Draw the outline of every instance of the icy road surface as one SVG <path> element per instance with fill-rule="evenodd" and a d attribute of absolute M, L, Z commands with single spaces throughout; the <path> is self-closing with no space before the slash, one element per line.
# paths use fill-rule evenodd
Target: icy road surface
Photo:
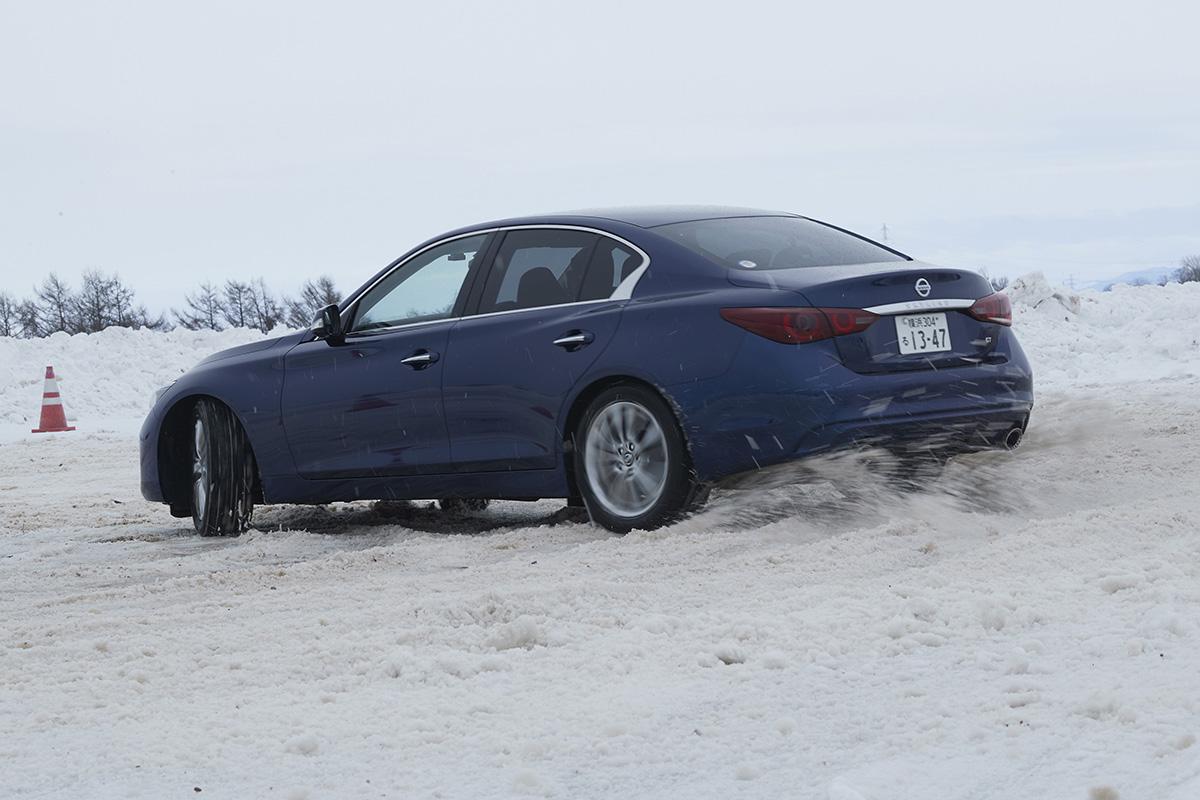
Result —
<path fill-rule="evenodd" d="M 817 465 L 832 483 L 801 474 L 802 484 L 718 495 L 708 512 L 666 530 L 616 537 L 582 523 L 551 524 L 557 504 L 500 504 L 474 520 L 449 521 L 430 509 L 388 519 L 364 504 L 325 509 L 267 508 L 255 515 L 259 530 L 237 539 L 202 539 L 137 494 L 134 436 L 80 433 L 12 441 L 0 449 L 0 797 L 409 798 L 561 797 L 766 798 L 1043 798 L 1191 800 L 1200 796 L 1200 510 L 1200 392 L 1191 379 L 1042 396 L 1029 438 L 1019 452 L 966 458 L 923 494 L 895 494 L 866 476 L 857 458 Z"/>
<path fill-rule="evenodd" d="M 1031 274 L 1011 285 L 1017 331 L 1035 367 L 1039 406 L 1022 450 L 963 459 L 923 493 L 892 492 L 859 458 L 830 459 L 803 469 L 759 475 L 756 490 L 719 494 L 705 513 L 666 530 L 616 537 L 584 524 L 557 522 L 557 504 L 501 504 L 475 520 L 448 520 L 427 508 L 388 518 L 365 504 L 322 509 L 260 508 L 254 533 L 231 540 L 202 539 L 137 494 L 135 431 L 153 391 L 212 351 L 259 338 L 249 331 L 148 333 L 121 330 L 29 341 L 0 338 L 0 798 L 493 798 L 819 798 L 823 800 L 1199 800 L 1200 784 L 1200 283 L 1072 295 Z M 55 365 L 76 433 L 32 437 L 46 363 Z"/>

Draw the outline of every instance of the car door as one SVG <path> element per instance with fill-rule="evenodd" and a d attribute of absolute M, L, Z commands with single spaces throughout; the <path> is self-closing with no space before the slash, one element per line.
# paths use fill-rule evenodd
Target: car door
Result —
<path fill-rule="evenodd" d="M 286 355 L 282 407 L 284 428 L 298 474 L 307 478 L 402 475 L 450 471 L 451 458 L 442 397 L 442 378 L 447 359 L 449 333 L 465 302 L 467 285 L 482 262 L 491 235 L 478 233 L 437 244 L 401 262 L 345 309 L 344 341 L 313 340 L 299 344 Z"/>
<path fill-rule="evenodd" d="M 504 232 L 486 276 L 477 281 L 467 308 L 475 313 L 464 316 L 451 331 L 443 387 L 453 463 L 460 472 L 554 468 L 560 460 L 559 417 L 565 397 L 606 347 L 618 328 L 622 303 L 612 298 L 620 282 L 644 262 L 646 256 L 630 246 L 594 232 L 573 229 L 537 228 Z"/>

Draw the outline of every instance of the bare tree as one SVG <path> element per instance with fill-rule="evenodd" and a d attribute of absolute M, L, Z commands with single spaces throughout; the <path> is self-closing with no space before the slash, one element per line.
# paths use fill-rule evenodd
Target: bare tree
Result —
<path fill-rule="evenodd" d="M 28 299 L 21 302 L 17 309 L 18 321 L 20 328 L 20 335 L 25 338 L 35 338 L 45 335 L 42 328 L 38 306 L 34 301 Z"/>
<path fill-rule="evenodd" d="M 151 316 L 144 304 L 137 303 L 134 290 L 114 274 L 91 270 L 84 272 L 78 293 L 53 272 L 43 280 L 30 300 L 19 300 L 6 292 L 0 292 L 0 336 L 41 337 L 60 331 L 71 333 L 93 333 L 112 326 L 161 330 L 172 327 L 165 315 Z M 262 277 L 251 280 L 228 280 L 220 288 L 204 282 L 196 292 L 185 294 L 185 307 L 170 312 L 175 322 L 184 328 L 220 330 L 227 326 L 251 328 L 267 333 L 284 324 L 300 327 L 309 325 L 320 308 L 338 302 L 340 295 L 331 277 L 322 276 L 303 284 L 297 297 L 293 299 L 275 295 Z"/>
<path fill-rule="evenodd" d="M 110 305 L 109 316 L 113 325 L 124 327 L 139 328 L 145 325 L 147 313 L 144 307 L 135 305 L 133 290 L 122 283 L 116 274 L 106 279 Z"/>
<path fill-rule="evenodd" d="M 171 312 L 181 326 L 190 330 L 208 329 L 213 330 L 223 330 L 224 309 L 220 294 L 216 288 L 205 281 L 195 293 L 185 295 L 186 309 Z"/>
<path fill-rule="evenodd" d="M 280 304 L 267 287 L 263 279 L 259 278 L 251 284 L 249 293 L 251 314 L 251 325 L 264 333 L 268 333 L 280 323 L 283 315 L 283 310 Z"/>
<path fill-rule="evenodd" d="M 280 323 L 284 310 L 266 285 L 262 277 L 250 282 L 228 280 L 223 287 L 222 309 L 223 317 L 230 326 L 257 329 L 265 333 L 269 332 Z"/>
<path fill-rule="evenodd" d="M 35 291 L 39 329 L 42 335 L 46 335 L 61 331 L 74 332 L 74 300 L 69 286 L 52 272 Z"/>
<path fill-rule="evenodd" d="M 164 317 L 152 318 L 144 305 L 136 304 L 134 291 L 122 282 L 117 274 L 110 275 L 94 270 L 84 273 L 79 292 L 73 295 L 72 332 L 94 333 L 113 326 L 119 327 L 159 329 L 165 327 L 166 323 Z"/>
<path fill-rule="evenodd" d="M 165 315 L 151 316 L 145 305 L 139 304 L 135 306 L 131 305 L 121 312 L 117 325 L 138 329 L 144 328 L 149 330 L 164 331 L 172 329 L 172 325 Z"/>
<path fill-rule="evenodd" d="M 1176 271 L 1175 278 L 1181 283 L 1196 282 L 1200 282 L 1200 255 L 1195 255 L 1186 257 L 1181 260 L 1181 267 Z"/>
<path fill-rule="evenodd" d="M 1000 291 L 1007 287 L 1009 280 L 1006 276 L 1001 276 L 993 278 L 990 273 L 986 268 L 981 268 L 979 272 L 988 282 L 994 291 Z"/>
<path fill-rule="evenodd" d="M 316 279 L 307 281 L 302 286 L 298 298 L 286 300 L 286 321 L 289 326 L 295 328 L 305 328 L 313 322 L 319 310 L 326 306 L 338 303 L 341 297 L 332 279 L 323 275 Z"/>
<path fill-rule="evenodd" d="M 111 278 L 97 271 L 84 272 L 79 292 L 73 298 L 73 317 L 72 332 L 96 332 L 115 324 L 114 313 L 114 304 L 117 282 L 115 276 Z"/>
<path fill-rule="evenodd" d="M 228 279 L 223 288 L 222 314 L 225 320 L 230 326 L 241 328 L 252 327 L 253 312 L 252 308 L 251 289 L 250 284 Z"/>
<path fill-rule="evenodd" d="M 139 305 L 137 310 L 138 320 L 138 324 L 134 327 L 140 327 L 157 331 L 169 331 L 174 327 L 165 314 L 160 314 L 156 317 L 151 317 L 144 305 Z"/>
<path fill-rule="evenodd" d="M 19 302 L 6 292 L 0 292 L 0 336 L 7 337 L 13 337 L 17 336 L 21 328 L 19 320 Z"/>

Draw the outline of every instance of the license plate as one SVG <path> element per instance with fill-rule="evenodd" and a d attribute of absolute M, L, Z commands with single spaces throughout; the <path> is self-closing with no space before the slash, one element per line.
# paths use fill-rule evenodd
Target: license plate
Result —
<path fill-rule="evenodd" d="M 951 345 L 946 314 L 942 312 L 895 316 L 895 322 L 900 354 L 912 354 L 950 351 Z"/>

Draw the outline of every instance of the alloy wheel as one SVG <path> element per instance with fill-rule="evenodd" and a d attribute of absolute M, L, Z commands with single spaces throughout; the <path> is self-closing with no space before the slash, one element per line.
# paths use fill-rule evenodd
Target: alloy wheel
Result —
<path fill-rule="evenodd" d="M 209 483 L 209 448 L 207 431 L 203 419 L 196 418 L 194 426 L 192 505 L 195 518 L 203 519 L 207 510 Z"/>
<path fill-rule="evenodd" d="M 586 471 L 590 487 L 596 498 L 609 513 L 626 518 L 633 518 L 645 513 L 655 505 L 663 493 L 669 475 L 669 457 L 664 433 L 658 421 L 650 411 L 638 403 L 623 400 L 609 404 L 594 417 L 587 431 L 585 450 Z"/>

